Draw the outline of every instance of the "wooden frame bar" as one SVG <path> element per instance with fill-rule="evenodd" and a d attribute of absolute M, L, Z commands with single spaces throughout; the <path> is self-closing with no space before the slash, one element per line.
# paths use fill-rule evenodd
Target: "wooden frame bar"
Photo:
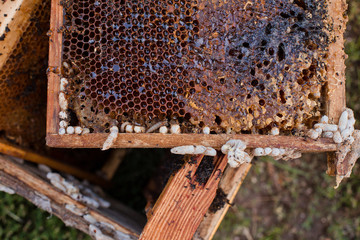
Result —
<path fill-rule="evenodd" d="M 300 150 L 304 152 L 323 152 L 336 151 L 337 148 L 335 143 L 330 139 L 322 138 L 324 139 L 314 140 L 304 137 L 283 136 L 239 134 L 234 135 L 218 134 L 212 134 L 208 135 L 204 134 L 170 134 L 166 135 L 158 133 L 144 134 L 123 133 L 119 135 L 113 146 L 115 148 L 170 148 L 178 146 L 196 144 L 211 147 L 218 149 L 230 139 L 238 139 L 245 142 L 249 148 L 262 147 L 292 148 Z M 52 134 L 47 136 L 47 145 L 53 147 L 67 148 L 72 147 L 79 148 L 83 147 L 92 148 L 100 148 L 109 134 L 103 133 L 95 133 L 97 134 L 83 135 L 62 135 Z"/>
<path fill-rule="evenodd" d="M 346 106 L 346 95 L 345 60 L 347 56 L 343 50 L 345 41 L 343 35 L 345 31 L 347 20 L 345 11 L 347 10 L 347 5 L 345 0 L 330 0 L 328 8 L 333 20 L 334 28 L 337 33 L 334 37 L 336 39 L 329 45 L 329 57 L 330 61 L 327 67 L 327 74 L 328 82 L 327 89 L 328 93 L 325 108 L 330 122 L 337 124 L 340 116 Z M 336 157 L 334 153 L 328 153 L 328 165 L 327 174 L 334 176 L 336 171 Z"/>
<path fill-rule="evenodd" d="M 48 91 L 47 108 L 47 112 L 46 131 L 47 135 L 52 134 L 57 134 L 59 127 L 59 113 L 60 109 L 59 104 L 58 97 L 60 89 L 60 78 L 59 73 L 61 65 L 62 39 L 62 33 L 61 28 L 63 25 L 63 8 L 60 4 L 60 0 L 53 0 L 51 3 L 50 32 L 49 49 L 49 68 L 50 70 L 48 74 Z"/>

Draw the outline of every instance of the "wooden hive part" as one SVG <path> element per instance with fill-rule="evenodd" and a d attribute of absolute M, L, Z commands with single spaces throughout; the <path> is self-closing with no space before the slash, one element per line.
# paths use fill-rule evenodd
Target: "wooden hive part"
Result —
<path fill-rule="evenodd" d="M 9 23 L 6 33 L 2 37 L 0 41 L 3 47 L 0 49 L 0 53 L 7 56 L 4 62 L 0 61 L 0 131 L 4 131 L 8 137 L 16 138 L 17 142 L 27 146 L 31 146 L 43 140 L 45 133 L 44 129 L 46 109 L 46 73 L 48 49 L 48 41 L 46 33 L 49 28 L 50 1 L 36 1 L 26 7 L 27 2 L 23 5 L 17 6 L 19 11 L 23 10 L 26 12 L 21 14 L 22 22 L 16 25 Z M 13 38 L 15 33 L 21 33 L 17 39 Z M 10 49 L 10 43 L 16 44 Z M 7 16 L 4 11 L 0 14 Z M 14 15 L 14 22 L 18 16 Z M 25 16 L 29 17 L 27 20 Z"/>
<path fill-rule="evenodd" d="M 230 129 L 236 132 L 265 129 L 275 126 L 285 130 L 290 130 L 310 121 L 319 116 L 321 88 L 327 83 L 325 77 L 328 46 L 331 39 L 331 24 L 327 19 L 327 4 L 326 0 L 248 2 L 244 1 L 220 1 L 216 3 L 209 1 L 123 1 L 118 2 L 104 1 L 70 1 L 63 1 L 65 20 L 63 31 L 62 74 L 69 82 L 67 89 L 70 110 L 81 125 L 91 128 L 96 132 L 105 132 L 113 123 L 111 119 L 116 120 L 119 125 L 127 121 L 133 124 L 150 125 L 154 122 L 176 120 L 182 123 L 183 132 L 201 132 L 199 127 L 208 126 L 218 134 Z"/>

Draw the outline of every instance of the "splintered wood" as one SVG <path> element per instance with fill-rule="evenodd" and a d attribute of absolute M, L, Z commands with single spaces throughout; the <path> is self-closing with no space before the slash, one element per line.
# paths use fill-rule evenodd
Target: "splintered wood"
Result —
<path fill-rule="evenodd" d="M 203 154 L 196 157 L 179 170 L 169 181 L 156 203 L 152 211 L 152 214 L 139 239 L 161 239 L 184 240 L 191 239 L 205 215 L 215 196 L 218 185 L 227 162 L 226 156 L 222 156 L 216 159 L 215 167 L 207 182 L 202 186 L 195 181 L 196 177 L 195 173 L 200 164 L 203 159 Z"/>

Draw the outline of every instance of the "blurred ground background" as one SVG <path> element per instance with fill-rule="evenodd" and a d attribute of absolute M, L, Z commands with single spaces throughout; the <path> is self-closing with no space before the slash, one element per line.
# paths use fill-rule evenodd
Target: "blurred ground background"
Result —
<path fill-rule="evenodd" d="M 335 239 L 360 239 L 360 170 L 359 163 L 355 166 L 351 179 L 343 181 L 338 190 L 333 189 L 335 180 L 325 174 L 326 168 L 326 154 L 314 155 L 304 155 L 301 159 L 289 162 L 275 161 L 270 158 L 260 158 L 255 161 L 253 166 L 235 200 L 235 205 L 230 208 L 215 237 L 216 240 L 287 239 L 318 239 L 322 240 Z M 38 209 L 26 200 L 21 197 L 0 192 L 0 239 L 47 239 L 91 239 L 88 236 L 74 229 L 66 227 L 58 218 Z M 353 109 L 358 120 L 356 128 L 359 129 L 360 109 L 360 0 L 349 0 L 349 22 L 346 34 L 346 51 L 349 56 L 347 60 L 347 105 Z M 133 197 L 140 195 L 148 177 L 154 172 L 154 168 L 149 159 L 149 150 L 131 151 L 116 175 L 124 177 L 114 179 L 124 187 L 135 184 L 140 187 L 131 187 Z M 116 191 L 117 197 L 124 200 L 127 205 L 139 210 L 145 204 L 143 199 L 128 198 L 124 193 L 129 194 L 128 188 L 126 191 Z M 134 164 L 150 164 L 137 172 L 129 171 Z M 163 154 L 157 150 L 151 154 L 153 159 L 158 159 Z M 118 190 L 122 186 L 116 185 Z M 133 159 L 142 159 L 137 162 Z M 138 180 L 134 184 L 134 179 Z M 122 173 L 130 173 L 126 175 Z"/>

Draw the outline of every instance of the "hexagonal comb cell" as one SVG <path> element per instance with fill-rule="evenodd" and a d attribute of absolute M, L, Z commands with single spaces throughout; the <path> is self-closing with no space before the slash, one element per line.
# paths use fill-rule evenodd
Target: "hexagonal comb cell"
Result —
<path fill-rule="evenodd" d="M 162 1 L 114 1 L 102 0 L 80 1 L 66 0 L 61 2 L 64 10 L 64 18 L 61 74 L 68 82 L 65 92 L 72 121 L 95 132 L 108 132 L 109 127 L 115 124 L 120 126 L 125 122 L 149 128 L 158 121 L 180 122 L 183 132 L 196 133 L 204 126 L 208 126 L 213 133 L 231 132 L 262 133 L 275 126 L 284 130 L 301 129 L 319 116 L 321 109 L 321 91 L 326 82 L 326 66 L 328 48 L 331 38 L 332 25 L 327 20 L 327 0 L 267 1 L 263 2 L 237 1 L 174 0 Z"/>

